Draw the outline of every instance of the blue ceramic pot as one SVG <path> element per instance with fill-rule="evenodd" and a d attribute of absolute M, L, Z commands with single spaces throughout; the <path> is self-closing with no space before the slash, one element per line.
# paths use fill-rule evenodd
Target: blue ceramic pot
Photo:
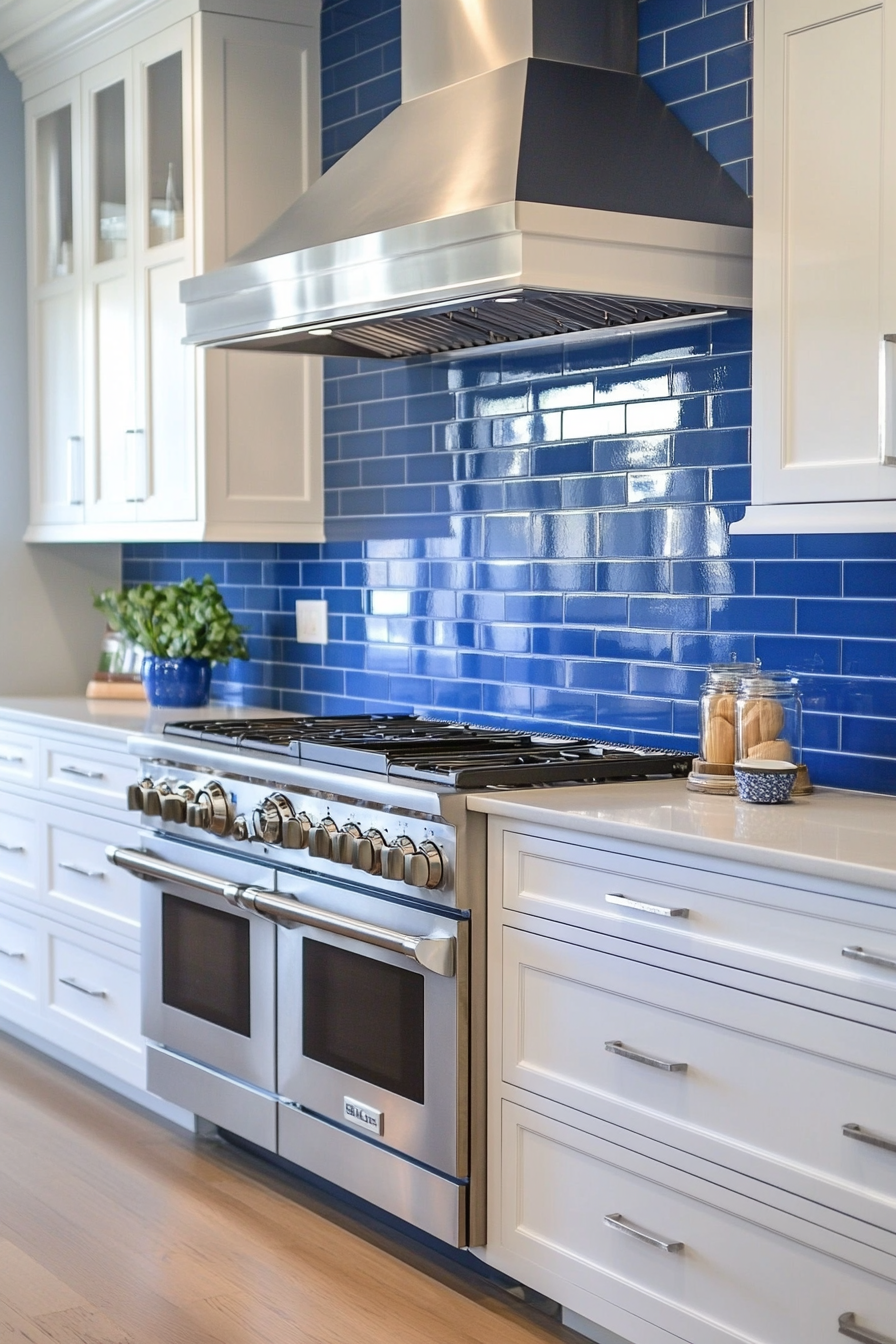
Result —
<path fill-rule="evenodd" d="M 156 707 L 189 708 L 205 706 L 209 701 L 211 677 L 211 660 L 187 657 L 181 658 L 165 658 L 147 654 L 142 662 L 141 675 L 149 704 Z"/>
<path fill-rule="evenodd" d="M 773 761 L 735 761 L 734 771 L 739 797 L 746 802 L 764 804 L 778 804 L 788 801 L 792 793 L 797 775 L 796 764 Z"/>

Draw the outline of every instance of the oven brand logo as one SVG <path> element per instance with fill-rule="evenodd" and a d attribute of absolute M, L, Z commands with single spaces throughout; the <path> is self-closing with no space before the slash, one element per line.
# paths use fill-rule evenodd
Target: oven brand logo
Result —
<path fill-rule="evenodd" d="M 383 1112 L 367 1106 L 349 1097 L 344 1097 L 343 1108 L 344 1119 L 370 1132 L 382 1135 L 383 1131 Z"/>

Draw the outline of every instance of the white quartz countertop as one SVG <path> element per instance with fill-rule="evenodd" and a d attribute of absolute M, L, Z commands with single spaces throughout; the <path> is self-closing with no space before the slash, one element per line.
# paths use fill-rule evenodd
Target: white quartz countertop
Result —
<path fill-rule="evenodd" d="M 213 703 L 203 708 L 179 709 L 153 709 L 144 703 L 135 701 L 91 700 L 81 697 L 2 697 L 0 701 L 0 719 L 33 730 L 78 732 L 89 731 L 90 735 L 108 738 L 123 742 L 129 735 L 157 732 L 168 722 L 177 720 L 269 717 L 280 717 L 279 711 Z"/>
<path fill-rule="evenodd" d="M 730 860 L 746 862 L 832 880 L 872 885 L 896 892 L 896 797 L 821 788 L 813 794 L 778 806 L 747 804 L 735 798 L 704 796 L 688 792 L 684 780 L 630 782 L 475 795 L 467 799 L 470 809 L 531 823 Z"/>

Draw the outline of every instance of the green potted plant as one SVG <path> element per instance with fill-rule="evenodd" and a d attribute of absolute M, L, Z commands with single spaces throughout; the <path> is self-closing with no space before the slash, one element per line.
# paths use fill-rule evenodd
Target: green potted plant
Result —
<path fill-rule="evenodd" d="M 94 605 L 102 611 L 110 625 L 145 650 L 141 675 L 150 705 L 185 708 L 208 704 L 212 664 L 250 658 L 241 628 L 237 626 L 214 581 L 207 575 L 200 584 L 190 577 L 182 583 L 159 588 L 147 582 L 121 591 L 110 589 L 94 596 Z"/>

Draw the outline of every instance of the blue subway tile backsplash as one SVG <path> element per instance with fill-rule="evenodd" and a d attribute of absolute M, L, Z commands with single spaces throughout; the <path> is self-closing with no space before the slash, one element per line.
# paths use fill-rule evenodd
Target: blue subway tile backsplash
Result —
<path fill-rule="evenodd" d="M 247 631 L 253 661 L 215 671 L 214 693 L 229 701 L 315 713 L 401 708 L 629 741 L 694 747 L 697 700 L 705 663 L 735 656 L 799 673 L 804 695 L 806 759 L 817 782 L 896 793 L 896 536 L 728 536 L 749 497 L 751 322 L 748 314 L 506 349 L 500 352 L 394 363 L 326 361 L 326 545 L 154 545 L 125 547 L 123 580 L 165 582 L 210 572 Z M 751 187 L 751 5 L 740 0 L 641 0 L 640 68 L 660 95 L 746 190 Z M 326 168 L 394 107 L 400 96 L 400 0 L 324 0 L 322 19 L 324 162 Z M 329 601 L 329 645 L 297 645 L 293 609 L 298 597 Z"/>

